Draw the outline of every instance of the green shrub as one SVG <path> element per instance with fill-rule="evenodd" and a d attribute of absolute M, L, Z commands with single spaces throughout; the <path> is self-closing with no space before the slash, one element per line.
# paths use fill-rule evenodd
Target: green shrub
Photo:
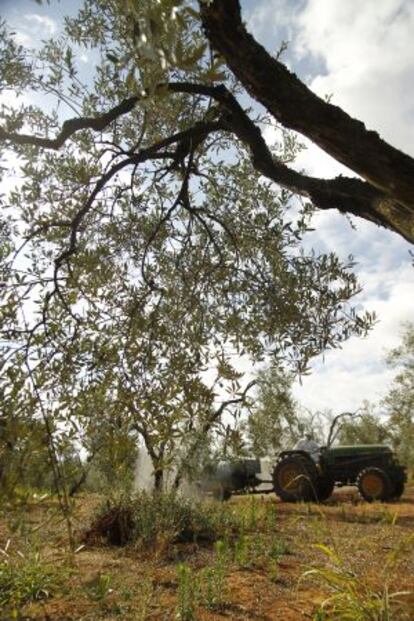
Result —
<path fill-rule="evenodd" d="M 237 521 L 229 510 L 217 509 L 215 504 L 188 499 L 174 493 L 149 493 L 143 492 L 129 498 L 123 498 L 114 503 L 107 504 L 99 509 L 98 513 L 91 526 L 84 536 L 84 540 L 88 543 L 95 543 L 103 541 L 112 545 L 123 545 L 134 542 L 143 545 L 153 545 L 159 540 L 174 542 L 213 542 L 227 532 L 238 528 Z"/>

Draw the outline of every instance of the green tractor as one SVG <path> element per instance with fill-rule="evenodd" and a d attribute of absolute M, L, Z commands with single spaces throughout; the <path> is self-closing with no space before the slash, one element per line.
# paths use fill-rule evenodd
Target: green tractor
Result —
<path fill-rule="evenodd" d="M 316 460 L 308 452 L 300 450 L 291 450 L 282 452 L 279 456 L 273 471 L 273 486 L 276 493 L 282 500 L 290 502 L 303 501 L 324 501 L 331 495 L 335 486 L 353 485 L 357 487 L 361 496 L 368 502 L 377 501 L 387 501 L 399 498 L 403 493 L 406 480 L 406 470 L 398 461 L 394 453 L 389 447 L 381 445 L 357 445 L 351 446 L 322 447 Z"/>

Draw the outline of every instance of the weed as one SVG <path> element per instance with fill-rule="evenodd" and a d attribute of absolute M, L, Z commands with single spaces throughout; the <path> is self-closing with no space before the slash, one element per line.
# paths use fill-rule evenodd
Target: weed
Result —
<path fill-rule="evenodd" d="M 384 507 L 381 511 L 381 521 L 382 523 L 392 525 L 390 526 L 395 526 L 397 522 L 398 516 L 398 511 L 392 511 L 386 507 Z"/>
<path fill-rule="evenodd" d="M 332 594 L 326 598 L 314 615 L 313 621 L 391 621 L 396 610 L 402 606 L 402 599 L 408 593 L 400 592 L 390 593 L 386 581 L 379 591 L 371 588 L 367 581 L 362 579 L 346 565 L 343 559 L 332 548 L 319 544 L 315 545 L 329 558 L 329 565 L 325 567 L 314 568 L 305 572 L 304 577 L 315 577 L 319 583 L 329 588 Z"/>
<path fill-rule="evenodd" d="M 139 609 L 136 614 L 136 621 L 145 621 L 147 618 L 148 612 L 154 592 L 154 586 L 152 581 L 150 578 L 146 577 L 142 583 L 140 588 Z"/>
<path fill-rule="evenodd" d="M 270 559 L 270 560 L 268 564 L 268 574 L 271 581 L 275 583 L 279 581 L 280 576 L 280 572 L 279 563 L 278 559 Z"/>
<path fill-rule="evenodd" d="M 270 558 L 278 560 L 280 556 L 285 555 L 290 553 L 289 547 L 286 541 L 282 539 L 278 538 L 273 538 L 271 542 L 269 550 L 269 554 Z"/>
<path fill-rule="evenodd" d="M 181 497 L 173 493 L 162 494 L 158 493 L 149 494 L 143 492 L 131 498 L 123 498 L 114 505 L 106 505 L 99 510 L 98 514 L 84 538 L 87 543 L 94 543 L 104 540 L 113 545 L 124 545 L 133 541 L 141 545 L 154 545 L 158 542 L 202 542 L 214 541 L 225 532 L 237 527 L 236 520 L 232 520 L 232 513 L 221 510 L 219 514 L 213 504 L 203 503 Z"/>
<path fill-rule="evenodd" d="M 242 532 L 236 540 L 234 544 L 234 560 L 239 567 L 244 568 L 248 567 L 249 563 L 249 557 L 250 549 L 249 542 L 244 533 Z"/>
<path fill-rule="evenodd" d="M 214 565 L 203 570 L 202 575 L 204 590 L 204 603 L 208 609 L 218 609 L 222 607 L 225 601 L 226 596 L 225 579 L 229 557 L 229 551 L 225 541 L 217 541 L 215 545 L 215 558 Z"/>
<path fill-rule="evenodd" d="M 110 575 L 106 574 L 97 574 L 99 575 L 88 584 L 88 595 L 91 600 L 96 602 L 100 602 L 106 599 L 107 596 L 112 592 L 111 585 L 112 579 Z"/>
<path fill-rule="evenodd" d="M 255 496 L 252 496 L 250 500 L 249 511 L 249 528 L 253 530 L 256 529 L 257 525 L 257 505 Z"/>
<path fill-rule="evenodd" d="M 265 504 L 265 516 L 264 520 L 265 524 L 266 531 L 273 531 L 277 523 L 277 510 L 275 502 L 271 502 Z"/>
<path fill-rule="evenodd" d="M 178 580 L 177 609 L 177 613 L 176 617 L 181 621 L 195 621 L 198 606 L 199 596 L 199 581 L 189 566 L 181 563 L 177 568 Z"/>
<path fill-rule="evenodd" d="M 56 570 L 42 560 L 39 554 L 30 551 L 26 555 L 19 551 L 12 553 L 8 543 L 4 550 L 0 550 L 5 558 L 0 562 L 0 609 L 7 611 L 11 618 L 19 618 L 22 606 L 28 602 L 45 599 L 49 597 L 59 581 L 59 577 Z"/>

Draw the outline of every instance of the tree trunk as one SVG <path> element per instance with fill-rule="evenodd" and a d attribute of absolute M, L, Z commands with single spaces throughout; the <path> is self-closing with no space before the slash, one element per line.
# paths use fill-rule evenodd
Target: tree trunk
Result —
<path fill-rule="evenodd" d="M 154 469 L 154 487 L 155 491 L 160 492 L 163 490 L 164 474 L 164 472 L 162 466 L 156 466 Z"/>

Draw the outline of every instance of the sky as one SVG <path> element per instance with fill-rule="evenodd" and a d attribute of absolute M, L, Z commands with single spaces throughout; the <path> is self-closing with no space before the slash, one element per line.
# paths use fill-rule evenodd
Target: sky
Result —
<path fill-rule="evenodd" d="M 290 43 L 284 57 L 286 64 L 320 96 L 330 95 L 332 101 L 376 131 L 393 145 L 414 156 L 414 2 L 409 0 L 251 0 L 242 0 L 244 18 L 256 38 L 271 52 L 278 50 L 283 39 Z M 379 321 L 366 339 L 351 338 L 341 349 L 329 352 L 312 361 L 312 374 L 295 383 L 294 393 L 302 405 L 313 410 L 331 409 L 335 412 L 357 409 L 365 399 L 374 402 L 379 401 L 389 388 L 394 372 L 387 368 L 384 359 L 386 351 L 398 345 L 403 322 L 414 320 L 414 270 L 409 244 L 395 234 L 353 217 L 352 223 L 356 229 L 338 212 L 319 212 L 314 219 L 315 232 L 309 235 L 306 243 L 322 251 L 334 251 L 345 260 L 351 253 L 357 262 L 356 271 L 364 291 L 353 300 L 359 310 L 376 311 Z M 78 2 L 65 0 L 41 6 L 33 0 L 0 0 L 0 16 L 9 19 L 21 44 L 30 45 L 57 33 L 60 14 L 74 11 Z M 350 173 L 316 147 L 308 144 L 308 149 L 302 153 L 296 165 L 319 177 L 327 177 Z"/>
<path fill-rule="evenodd" d="M 414 156 L 414 2 L 406 0 L 246 0 L 243 6 L 247 22 L 254 35 L 270 51 L 277 51 L 283 38 L 289 42 L 285 60 L 290 69 L 299 75 L 315 93 L 321 96 L 330 95 L 334 103 L 365 123 L 369 129 L 373 129 L 394 146 Z M 396 235 L 360 219 L 353 218 L 354 230 L 343 216 L 333 211 L 318 213 L 314 219 L 315 231 L 307 243 L 326 251 L 335 251 L 342 259 L 352 254 L 357 262 L 356 271 L 364 291 L 354 299 L 359 308 L 376 311 L 379 321 L 366 339 L 351 338 L 340 350 L 331 351 L 313 361 L 312 375 L 295 384 L 295 395 L 302 404 L 311 409 L 355 410 L 366 399 L 376 403 L 388 391 L 394 372 L 386 367 L 384 359 L 386 351 L 398 345 L 403 322 L 414 320 L 414 272 L 409 244 Z M 331 177 L 350 172 L 315 147 L 310 145 L 300 157 L 296 165 L 319 177 Z"/>

